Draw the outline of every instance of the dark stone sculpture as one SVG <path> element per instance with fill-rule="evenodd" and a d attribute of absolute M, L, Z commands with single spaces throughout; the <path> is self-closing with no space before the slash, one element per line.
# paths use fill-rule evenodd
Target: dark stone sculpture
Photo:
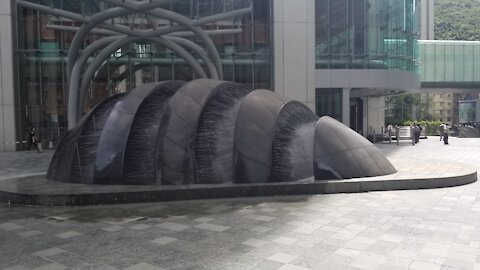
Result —
<path fill-rule="evenodd" d="M 315 180 L 336 179 L 384 175 L 394 173 L 395 169 L 376 147 L 357 133 L 330 117 L 324 117 L 320 119 L 303 104 L 280 97 L 268 90 L 251 91 L 242 85 L 218 80 L 200 79 L 186 83 L 181 81 L 170 81 L 146 84 L 128 93 L 111 97 L 98 105 L 81 119 L 75 127 L 69 131 L 58 146 L 48 170 L 47 179 L 75 183 L 103 184 L 168 185 L 285 182 L 301 180 L 315 175 Z"/>
<path fill-rule="evenodd" d="M 363 177 L 368 177 L 391 174 L 397 171 L 393 166 L 378 148 L 359 134 L 346 126 L 339 124 L 339 122 L 329 117 L 322 117 L 318 122 L 315 131 L 314 164 L 315 180 L 338 179 L 345 179 Z"/>

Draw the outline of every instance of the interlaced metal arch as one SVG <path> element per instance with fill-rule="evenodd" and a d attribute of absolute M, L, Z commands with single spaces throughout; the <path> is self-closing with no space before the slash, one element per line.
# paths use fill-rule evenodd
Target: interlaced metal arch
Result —
<path fill-rule="evenodd" d="M 184 59 L 185 61 L 200 78 L 223 79 L 223 71 L 219 54 L 210 36 L 211 35 L 239 33 L 240 29 L 224 30 L 214 30 L 206 31 L 202 29 L 203 25 L 225 19 L 247 15 L 252 12 L 252 5 L 242 9 L 235 10 L 193 20 L 175 12 L 160 7 L 180 0 L 145 0 L 141 1 L 129 0 L 101 0 L 114 6 L 97 13 L 91 17 L 72 12 L 22 0 L 16 0 L 19 6 L 36 10 L 47 14 L 69 19 L 83 24 L 81 27 L 70 27 L 55 25 L 48 25 L 51 29 L 65 31 L 76 31 L 70 46 L 67 60 L 68 96 L 68 126 L 71 130 L 81 117 L 88 87 L 99 67 L 119 48 L 138 41 L 147 40 L 170 49 Z M 137 27 L 111 23 L 106 22 L 111 19 L 135 13 L 144 13 L 148 16 L 171 21 L 173 25 L 147 29 L 141 29 Z M 102 39 L 95 41 L 82 51 L 81 49 L 85 39 L 90 34 L 103 35 Z M 206 50 L 184 37 L 195 36 L 199 38 Z M 206 69 L 200 65 L 189 51 L 192 51 L 202 59 Z M 87 66 L 88 59 L 95 55 L 94 60 Z"/>

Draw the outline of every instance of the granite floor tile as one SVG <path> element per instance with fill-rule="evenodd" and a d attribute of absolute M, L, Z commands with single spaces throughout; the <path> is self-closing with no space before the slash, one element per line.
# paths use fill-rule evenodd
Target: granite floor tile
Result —
<path fill-rule="evenodd" d="M 181 231 L 185 230 L 189 228 L 190 227 L 182 224 L 171 222 L 164 222 L 156 226 L 167 229 L 174 231 Z"/>
<path fill-rule="evenodd" d="M 158 238 L 152 241 L 153 242 L 160 245 L 165 245 L 171 243 L 175 241 L 177 241 L 177 239 L 169 237 L 160 237 L 162 238 Z"/>
<path fill-rule="evenodd" d="M 57 237 L 64 239 L 70 238 L 81 235 L 81 233 L 74 231 L 69 231 L 67 232 L 66 232 L 55 235 Z"/>
<path fill-rule="evenodd" d="M 267 259 L 274 261 L 281 263 L 288 263 L 296 259 L 298 256 L 285 253 L 279 252 L 274 254 Z"/>
<path fill-rule="evenodd" d="M 70 207 L 29 207 L 0 204 L 0 242 L 12 248 L 0 249 L 0 269 L 15 267 L 19 269 L 51 268 L 88 269 L 126 269 L 133 267 L 200 270 L 223 269 L 323 269 L 373 269 L 377 270 L 418 269 L 480 269 L 480 181 L 469 185 L 431 190 L 416 190 L 306 196 L 295 196 L 137 204 L 108 206 Z M 469 144 L 467 140 L 454 139 L 448 153 L 443 146 L 427 140 L 414 147 L 378 145 L 397 164 L 402 164 L 402 158 L 408 156 L 418 161 L 419 167 L 411 170 L 432 170 L 433 175 L 444 169 L 444 175 L 461 168 L 448 164 L 450 160 L 480 169 L 480 138 Z M 445 162 L 431 162 L 440 156 Z M 0 161 L 8 159 L 0 153 Z M 65 233 L 69 238 L 58 238 Z"/>
<path fill-rule="evenodd" d="M 202 223 L 200 224 L 195 226 L 195 228 L 198 228 L 213 231 L 218 232 L 222 232 L 231 228 L 227 226 L 218 225 L 209 223 Z"/>
<path fill-rule="evenodd" d="M 16 224 L 8 222 L 9 223 L 6 223 L 0 224 L 0 230 L 9 231 L 17 230 L 23 228 L 23 226 Z"/>

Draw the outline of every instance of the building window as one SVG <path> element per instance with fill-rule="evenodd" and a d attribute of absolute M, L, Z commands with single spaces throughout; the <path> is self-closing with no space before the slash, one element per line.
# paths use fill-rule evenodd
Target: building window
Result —
<path fill-rule="evenodd" d="M 416 56 L 415 49 L 416 39 L 420 30 L 419 24 L 420 14 L 420 1 L 402 0 L 391 1 L 381 0 L 315 0 L 315 8 L 316 28 L 315 32 L 316 43 L 315 47 L 316 53 L 316 69 L 386 69 L 416 71 Z"/>
<path fill-rule="evenodd" d="M 339 121 L 342 121 L 342 89 L 325 89 L 316 89 L 316 113 L 319 117 L 327 115 L 336 119 Z"/>
<path fill-rule="evenodd" d="M 80 27 L 79 23 L 49 15 L 18 6 L 16 20 L 17 30 L 16 45 L 16 65 L 22 68 L 22 72 L 15 72 L 17 84 L 16 94 L 18 102 L 17 109 L 19 122 L 16 141 L 22 141 L 26 130 L 35 126 L 42 139 L 56 141 L 67 132 L 67 97 L 68 89 L 66 57 L 75 33 L 54 31 L 46 26 L 52 24 L 70 27 Z M 165 7 L 191 19 L 232 11 L 252 6 L 254 12 L 242 16 L 213 22 L 203 26 L 204 30 L 242 30 L 239 34 L 212 35 L 211 40 L 219 52 L 225 80 L 240 83 L 252 89 L 273 89 L 273 48 L 271 44 L 272 12 L 271 0 L 186 0 L 173 2 Z M 86 112 L 107 97 L 122 92 L 128 91 L 143 83 L 175 79 L 188 81 L 197 78 L 187 63 L 171 50 L 162 45 L 145 41 L 126 45 L 111 55 L 98 70 L 90 85 L 90 89 L 84 108 Z M 55 8 L 78 13 L 84 16 L 90 16 L 110 7 L 101 1 L 69 0 L 31 0 Z M 112 19 L 112 22 L 129 27 L 138 27 L 144 29 L 160 28 L 171 24 L 170 21 L 150 16 L 139 16 L 135 15 Z M 89 35 L 82 43 L 84 48 L 100 38 L 96 35 Z M 195 37 L 185 37 L 196 43 L 200 41 Z M 193 57 L 200 58 L 194 52 Z"/>

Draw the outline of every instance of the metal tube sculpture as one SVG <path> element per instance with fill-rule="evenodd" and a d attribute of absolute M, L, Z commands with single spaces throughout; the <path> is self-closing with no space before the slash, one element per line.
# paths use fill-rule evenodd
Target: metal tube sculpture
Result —
<path fill-rule="evenodd" d="M 186 60 L 191 67 L 195 69 L 197 73 L 206 74 L 198 70 L 198 64 L 192 62 L 193 56 L 187 56 L 186 51 L 181 47 L 193 48 L 198 55 L 200 51 L 190 43 L 174 38 L 174 33 L 189 30 L 205 44 L 208 54 L 200 53 L 201 57 L 205 59 L 208 55 L 209 60 L 205 62 L 209 72 L 209 79 L 222 79 L 223 71 L 218 52 L 209 36 L 213 31 L 205 31 L 199 26 L 228 18 L 243 16 L 252 12 L 251 7 L 218 14 L 198 20 L 192 20 L 182 15 L 160 8 L 167 3 L 176 2 L 171 0 L 143 1 L 123 1 L 107 0 L 107 2 L 117 6 L 100 12 L 91 17 L 84 16 L 75 13 L 22 0 L 17 0 L 17 4 L 24 7 L 34 9 L 48 14 L 66 18 L 83 23 L 76 33 L 70 47 L 67 62 L 67 77 L 69 81 L 68 124 L 70 130 L 74 127 L 80 118 L 80 113 L 86 95 L 85 88 L 92 79 L 96 70 L 93 66 L 88 73 L 82 74 L 82 70 L 85 65 L 85 58 L 92 57 L 103 47 L 98 44 L 81 53 L 85 54 L 79 60 L 80 50 L 85 38 L 96 28 L 102 28 L 112 31 L 103 34 L 118 33 L 115 40 L 125 39 L 134 42 L 141 40 L 150 40 L 168 42 L 170 49 Z M 138 12 L 143 12 L 155 17 L 168 20 L 177 24 L 148 30 L 131 28 L 123 25 L 105 23 L 106 20 Z M 78 68 L 73 69 L 78 62 Z M 82 83 L 79 81 L 83 74 Z M 163 36 L 167 39 L 158 39 Z M 230 33 L 219 31 L 223 34 Z M 210 63 L 214 63 L 214 69 Z M 167 37 L 173 35 L 171 39 Z"/>

